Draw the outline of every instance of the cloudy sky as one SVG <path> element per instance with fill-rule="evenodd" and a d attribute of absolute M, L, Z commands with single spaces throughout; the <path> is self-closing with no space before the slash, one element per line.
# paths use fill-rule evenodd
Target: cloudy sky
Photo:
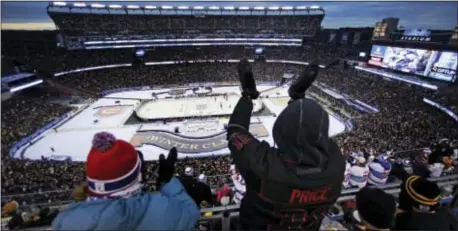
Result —
<path fill-rule="evenodd" d="M 318 5 L 323 7 L 327 13 L 322 25 L 326 28 L 353 27 L 372 27 L 378 21 L 385 17 L 400 17 L 400 25 L 406 28 L 417 28 L 440 29 L 451 30 L 457 24 L 458 18 L 457 2 L 403 2 L 399 1 L 391 2 L 292 2 L 286 1 L 266 2 L 262 1 L 258 2 L 232 2 L 224 1 L 199 2 L 195 1 L 187 2 L 169 2 L 102 2 L 106 4 L 118 4 L 157 5 L 174 5 L 178 6 L 183 5 L 194 5 L 207 6 L 211 5 L 228 6 L 235 6 L 239 5 L 250 6 L 286 6 L 309 5 Z M 47 2 L 9 2 L 1 1 L 1 11 L 2 29 L 54 29 L 54 25 L 46 13 Z"/>

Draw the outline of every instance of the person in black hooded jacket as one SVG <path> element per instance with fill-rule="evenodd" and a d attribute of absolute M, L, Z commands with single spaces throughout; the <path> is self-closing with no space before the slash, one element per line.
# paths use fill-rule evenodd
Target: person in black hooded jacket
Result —
<path fill-rule="evenodd" d="M 257 140 L 249 131 L 250 119 L 253 108 L 252 100 L 259 96 L 248 60 L 241 60 L 238 66 L 238 71 L 242 87 L 242 95 L 233 111 L 228 126 L 227 133 L 228 145 L 236 166 L 246 181 L 246 194 L 241 203 L 239 221 L 241 230 L 260 230 L 297 229 L 318 230 L 329 206 L 334 203 L 341 193 L 345 167 L 345 161 L 336 143 L 328 137 L 329 119 L 327 112 L 315 101 L 304 98 L 305 92 L 315 79 L 318 73 L 318 65 L 309 65 L 303 72 L 297 81 L 290 86 L 289 93 L 291 99 L 290 103 L 278 117 L 273 128 L 273 138 L 278 148 L 271 147 L 267 142 Z"/>
<path fill-rule="evenodd" d="M 187 175 L 183 176 L 178 177 L 178 178 L 183 185 L 186 191 L 196 203 L 199 207 L 203 201 L 206 201 L 209 205 L 213 204 L 213 196 L 211 190 L 211 188 L 206 184 L 195 179 L 191 176 L 185 176 Z"/>

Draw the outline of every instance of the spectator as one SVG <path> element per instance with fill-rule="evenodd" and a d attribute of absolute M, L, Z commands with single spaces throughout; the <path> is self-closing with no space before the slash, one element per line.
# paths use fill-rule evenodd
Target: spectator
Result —
<path fill-rule="evenodd" d="M 220 203 L 221 203 L 222 198 L 224 197 L 228 197 L 230 191 L 230 187 L 227 185 L 226 184 L 223 188 L 216 191 L 217 197 L 217 202 Z"/>
<path fill-rule="evenodd" d="M 353 212 L 353 215 L 359 223 L 356 227 L 360 230 L 389 230 L 393 226 L 395 218 L 396 206 L 395 199 L 390 195 L 379 189 L 375 188 L 363 187 L 365 188 L 360 189 L 356 195 L 356 208 L 357 210 Z"/>
<path fill-rule="evenodd" d="M 329 206 L 334 203 L 341 193 L 345 167 L 344 159 L 337 146 L 328 136 L 329 118 L 326 112 L 319 104 L 312 100 L 303 98 L 305 92 L 314 80 L 318 71 L 318 66 L 312 66 L 305 69 L 298 82 L 292 85 L 289 91 L 292 101 L 278 117 L 273 127 L 273 138 L 279 149 L 273 148 L 265 141 L 261 142 L 248 132 L 253 105 L 252 100 L 259 97 L 250 65 L 246 60 L 242 60 L 239 65 L 238 70 L 243 89 L 242 96 L 237 104 L 229 121 L 227 136 L 229 148 L 237 168 L 246 182 L 246 194 L 241 204 L 240 211 L 240 229 L 297 229 L 318 230 Z"/>
<path fill-rule="evenodd" d="M 141 173 L 141 160 L 137 152 L 132 145 L 125 141 L 116 139 L 111 133 L 101 132 L 94 136 L 92 147 L 88 156 L 86 173 L 87 179 L 87 198 L 85 202 L 77 202 L 70 205 L 56 217 L 53 223 L 53 230 L 80 230 L 97 229 L 128 230 L 163 229 L 192 229 L 199 219 L 199 211 L 197 206 L 187 194 L 179 181 L 173 177 L 174 167 L 177 156 L 176 148 L 172 148 L 167 158 L 160 156 L 158 184 L 161 192 L 155 193 L 149 193 L 137 195 L 140 191 Z"/>
<path fill-rule="evenodd" d="M 11 215 L 16 213 L 16 209 L 17 210 L 19 206 L 17 202 L 16 201 L 12 201 L 4 205 L 2 209 L 2 213 L 6 215 L 7 216 L 11 216 Z"/>
<path fill-rule="evenodd" d="M 210 188 L 206 183 L 206 178 L 204 174 L 201 174 L 198 179 L 196 179 L 192 176 L 193 172 L 191 168 L 187 167 L 185 171 L 185 176 L 180 177 L 178 178 L 183 185 L 186 190 L 186 191 L 196 203 L 197 205 L 201 205 L 204 200 L 208 206 L 208 204 L 213 204 L 213 198 L 212 193 Z"/>
<path fill-rule="evenodd" d="M 413 175 L 406 179 L 401 186 L 401 191 L 399 197 L 399 211 L 397 215 L 395 228 L 398 230 L 456 230 L 457 226 L 457 222 L 455 218 L 445 210 L 439 209 L 441 192 L 436 183 L 431 182 L 421 177 Z"/>

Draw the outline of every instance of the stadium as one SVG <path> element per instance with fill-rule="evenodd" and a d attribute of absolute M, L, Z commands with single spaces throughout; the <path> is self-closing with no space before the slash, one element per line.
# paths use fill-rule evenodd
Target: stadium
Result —
<path fill-rule="evenodd" d="M 305 99 L 318 103 L 326 113 L 329 123 L 328 136 L 336 143 L 345 160 L 346 167 L 336 200 L 324 209 L 320 229 L 348 230 L 365 222 L 353 213 L 357 193 L 367 185 L 379 189 L 395 198 L 396 205 L 402 204 L 401 192 L 405 179 L 394 170 L 396 166 L 411 175 L 418 175 L 439 188 L 437 207 L 457 216 L 458 154 L 458 102 L 456 74 L 458 62 L 458 26 L 447 31 L 423 29 L 398 29 L 399 18 L 385 18 L 370 28 L 325 29 L 321 27 L 327 8 L 318 6 L 174 6 L 52 2 L 44 9 L 57 28 L 53 31 L 2 31 L 2 229 L 48 229 L 55 218 L 75 202 L 75 189 L 89 178 L 86 171 L 97 134 L 106 132 L 128 143 L 142 154 L 141 175 L 141 189 L 145 193 L 158 191 L 160 156 L 175 147 L 178 153 L 174 173 L 200 209 L 199 221 L 187 228 L 224 230 L 239 229 L 239 219 L 243 221 L 241 204 L 253 198 L 246 196 L 252 182 L 236 161 L 228 139 L 232 116 L 246 92 L 241 84 L 240 67 L 243 58 L 250 64 L 259 96 L 252 100 L 251 115 L 247 129 L 254 139 L 273 148 L 279 147 L 274 134 L 276 122 L 292 103 L 291 90 L 303 75 L 303 70 L 316 65 L 319 70 L 315 80 L 305 92 Z M 184 178 L 205 184 L 211 189 L 212 197 L 198 202 L 184 182 Z M 307 222 L 301 221 L 297 229 L 307 229 Z M 313 200 L 301 193 L 300 200 Z M 267 175 L 276 173 L 273 167 Z M 21 217 L 20 223 L 13 217 Z"/>

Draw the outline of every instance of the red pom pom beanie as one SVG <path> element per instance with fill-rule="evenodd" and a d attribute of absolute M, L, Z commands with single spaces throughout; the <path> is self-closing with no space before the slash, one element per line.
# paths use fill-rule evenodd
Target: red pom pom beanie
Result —
<path fill-rule="evenodd" d="M 129 196 L 140 190 L 141 174 L 141 160 L 135 148 L 129 143 L 125 141 L 116 139 L 111 133 L 104 132 L 100 132 L 94 135 L 91 149 L 87 158 L 86 167 L 86 175 L 88 186 L 88 192 L 90 196 L 101 197 L 106 197 Z"/>

